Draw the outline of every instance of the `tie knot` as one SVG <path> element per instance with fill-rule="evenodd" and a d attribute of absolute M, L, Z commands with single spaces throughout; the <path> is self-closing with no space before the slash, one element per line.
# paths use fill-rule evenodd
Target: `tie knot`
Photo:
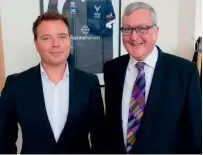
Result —
<path fill-rule="evenodd" d="M 144 69 L 144 67 L 145 63 L 143 62 L 137 62 L 135 66 L 136 66 L 136 67 L 139 71 L 143 71 Z"/>

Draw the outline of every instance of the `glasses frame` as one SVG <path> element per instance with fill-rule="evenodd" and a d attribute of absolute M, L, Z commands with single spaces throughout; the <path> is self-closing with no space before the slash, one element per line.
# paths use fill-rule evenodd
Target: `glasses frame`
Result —
<path fill-rule="evenodd" d="M 121 27 L 120 30 L 124 36 L 128 36 L 132 35 L 133 31 L 135 30 L 137 34 L 144 35 L 146 35 L 148 33 L 149 29 L 150 29 L 156 26 L 155 24 L 153 25 L 148 26 L 144 26 L 130 27 Z M 139 30 L 140 27 L 145 27 L 147 29 L 146 33 L 140 33 Z M 123 30 L 126 28 L 130 28 L 131 30 L 132 31 L 128 34 L 123 33 Z"/>

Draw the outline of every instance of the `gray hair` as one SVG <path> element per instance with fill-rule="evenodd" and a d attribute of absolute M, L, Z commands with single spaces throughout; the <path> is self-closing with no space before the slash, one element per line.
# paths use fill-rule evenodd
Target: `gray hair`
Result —
<path fill-rule="evenodd" d="M 139 9 L 149 9 L 151 16 L 151 20 L 153 25 L 157 25 L 157 17 L 155 9 L 148 4 L 143 2 L 134 2 L 132 3 L 131 3 L 125 8 L 124 13 L 122 19 L 125 15 L 129 15 L 134 12 L 138 10 Z"/>

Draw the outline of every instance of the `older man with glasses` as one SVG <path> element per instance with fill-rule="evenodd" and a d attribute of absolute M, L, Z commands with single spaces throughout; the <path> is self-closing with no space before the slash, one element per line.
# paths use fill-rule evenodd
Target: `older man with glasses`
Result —
<path fill-rule="evenodd" d="M 201 115 L 202 111 L 201 98 L 197 69 L 196 65 L 189 61 L 184 59 L 164 52 L 156 45 L 159 29 L 157 25 L 156 12 L 150 5 L 142 2 L 135 2 L 128 5 L 125 9 L 122 18 L 122 26 L 121 28 L 123 44 L 128 54 L 107 62 L 104 66 L 105 94 L 106 114 L 108 137 L 108 147 L 109 153 L 197 153 L 201 153 L 202 149 L 202 119 Z"/>

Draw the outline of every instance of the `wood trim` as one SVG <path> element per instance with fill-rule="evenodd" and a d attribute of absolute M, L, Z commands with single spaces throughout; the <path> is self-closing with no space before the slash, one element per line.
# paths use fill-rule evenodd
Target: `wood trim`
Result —
<path fill-rule="evenodd" d="M 0 93 L 3 88 L 5 81 L 5 76 L 4 61 L 3 49 L 2 36 L 1 21 L 1 20 L 0 18 Z"/>
<path fill-rule="evenodd" d="M 198 52 L 197 55 L 197 67 L 199 72 L 199 76 L 201 74 L 202 62 L 202 52 Z"/>

